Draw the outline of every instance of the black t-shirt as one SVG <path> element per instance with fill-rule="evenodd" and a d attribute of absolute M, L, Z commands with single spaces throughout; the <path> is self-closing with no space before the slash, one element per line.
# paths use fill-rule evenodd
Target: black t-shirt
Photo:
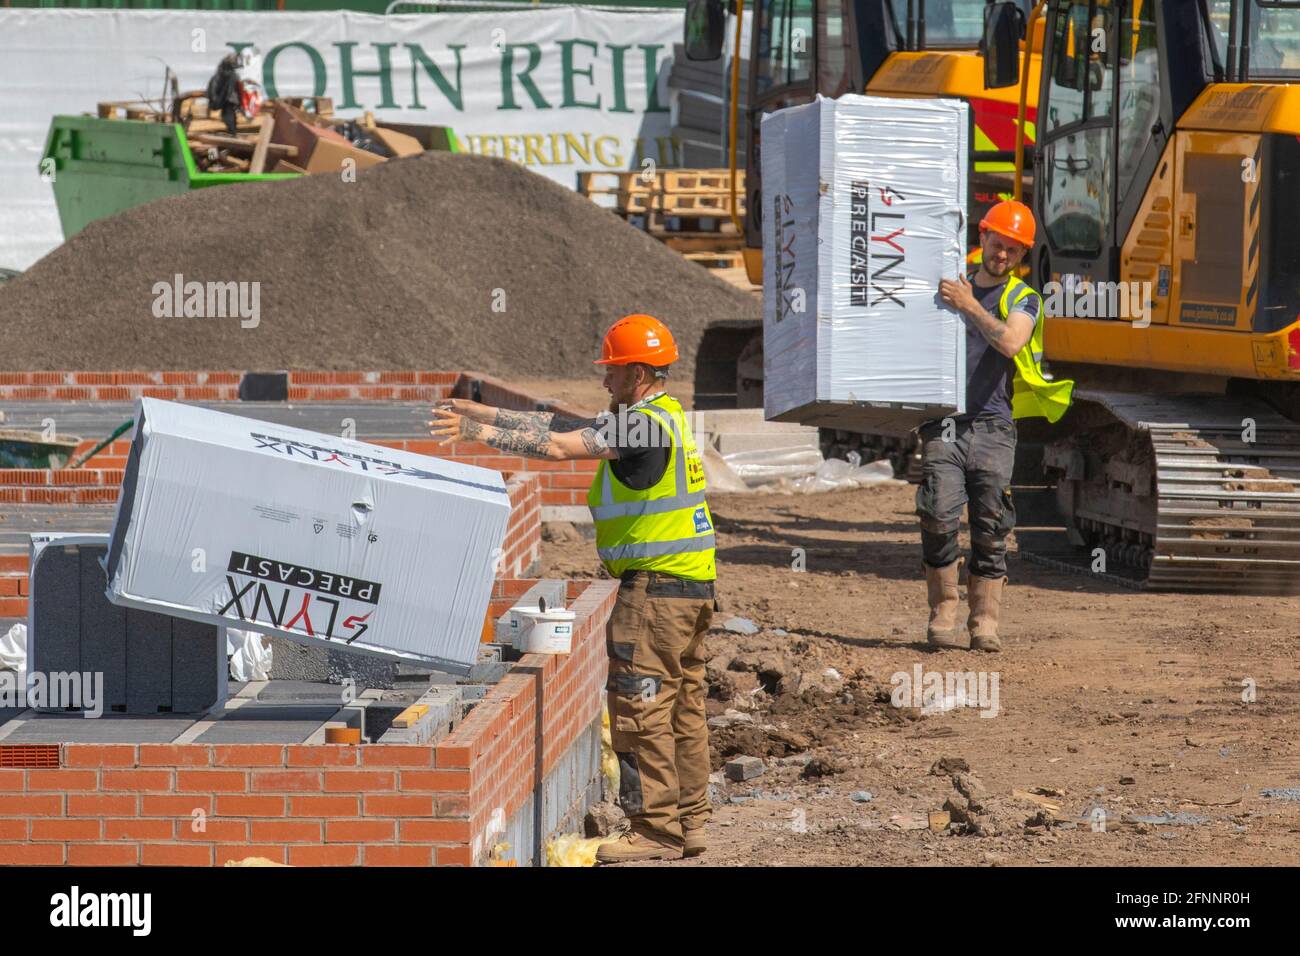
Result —
<path fill-rule="evenodd" d="M 618 457 L 609 462 L 612 473 L 622 484 L 634 490 L 646 490 L 660 481 L 667 467 L 671 450 L 671 436 L 666 434 L 655 417 L 638 409 L 630 410 L 624 418 L 627 427 L 614 429 L 610 433 L 614 439 L 610 444 L 618 453 Z"/>
<path fill-rule="evenodd" d="M 970 421 L 983 418 L 1000 418 L 1008 422 L 1013 421 L 1011 404 L 1015 368 L 1014 359 L 1004 356 L 991 346 L 975 325 L 968 320 L 966 324 L 966 413 L 955 420 Z M 1006 285 L 1005 281 L 991 287 L 972 286 L 975 296 L 985 310 L 995 317 L 999 317 L 999 301 Z M 1039 294 L 1032 293 L 1013 306 L 1013 311 L 1025 312 L 1038 322 L 1041 305 Z"/>

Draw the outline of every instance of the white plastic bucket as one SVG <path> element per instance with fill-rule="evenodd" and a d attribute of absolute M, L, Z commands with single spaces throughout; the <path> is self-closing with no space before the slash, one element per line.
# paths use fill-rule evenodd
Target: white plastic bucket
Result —
<path fill-rule="evenodd" d="M 517 608 L 510 609 L 519 621 L 519 643 L 516 648 L 524 653 L 569 654 L 571 650 L 575 614 L 572 610 L 554 609 L 540 611 L 536 608 Z"/>

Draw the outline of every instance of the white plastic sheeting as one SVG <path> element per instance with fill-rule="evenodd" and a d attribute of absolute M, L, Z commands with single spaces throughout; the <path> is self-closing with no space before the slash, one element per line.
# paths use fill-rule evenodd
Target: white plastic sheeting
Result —
<path fill-rule="evenodd" d="M 8 670 L 23 674 L 26 669 L 27 655 L 27 625 L 23 623 L 15 623 L 0 639 L 0 670 Z"/>
<path fill-rule="evenodd" d="M 477 658 L 479 639 L 511 506 L 502 475 L 496 471 L 147 397 L 136 405 L 137 432 L 128 461 L 107 560 L 108 596 L 113 603 L 282 636 L 307 645 L 326 643 L 358 651 L 426 661 L 440 667 L 467 669 Z"/>
<path fill-rule="evenodd" d="M 269 640 L 256 631 L 226 628 L 227 649 L 231 678 L 237 681 L 252 681 L 269 680 L 273 661 L 273 649 Z"/>
<path fill-rule="evenodd" d="M 961 316 L 938 300 L 938 280 L 960 276 L 964 268 L 966 227 L 968 107 L 963 101 L 847 95 L 772 112 L 762 120 L 765 414 L 767 418 L 901 435 L 922 421 L 965 411 L 965 329 Z"/>

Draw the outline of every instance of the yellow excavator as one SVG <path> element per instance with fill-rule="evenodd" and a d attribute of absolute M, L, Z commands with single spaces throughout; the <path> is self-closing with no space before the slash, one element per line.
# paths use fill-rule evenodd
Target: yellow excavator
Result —
<path fill-rule="evenodd" d="M 739 215 L 733 181 L 732 218 L 743 239 L 744 261 L 752 283 L 762 283 L 760 123 L 765 113 L 812 101 L 818 94 L 832 98 L 851 92 L 890 96 L 961 98 L 971 105 L 969 221 L 971 246 L 977 246 L 977 224 L 989 206 L 1012 195 L 1017 172 L 1016 144 L 1023 142 L 1032 161 L 1038 89 L 1037 53 L 1026 54 L 1027 69 L 1021 70 L 1030 0 L 755 0 L 733 0 L 734 49 L 740 49 L 742 17 L 748 8 L 751 24 L 748 54 L 731 58 L 729 127 L 730 161 L 733 174 L 738 165 L 737 142 L 745 143 L 745 215 Z M 699 349 L 695 379 L 696 408 L 762 406 L 763 362 L 761 325 L 755 321 L 720 318 L 707 329 Z M 865 460 L 888 457 L 901 475 L 917 467 L 912 439 L 822 429 L 822 448 L 829 458 L 857 453 Z M 686 0 L 684 44 L 688 59 L 715 60 L 722 56 L 726 38 L 725 0 Z M 1041 49 L 1043 23 L 1038 21 L 1036 49 Z M 743 117 L 734 104 L 748 102 Z"/>
<path fill-rule="evenodd" d="M 1030 15 L 1044 18 L 1033 199 L 1039 240 L 1032 254 L 1033 283 L 1046 293 L 1046 354 L 1055 373 L 1078 380 L 1075 407 L 1052 429 L 1028 428 L 1045 441 L 1044 458 L 1071 541 L 1153 588 L 1276 593 L 1300 591 L 1300 265 L 1300 2 L 1277 0 L 1043 0 Z"/>
<path fill-rule="evenodd" d="M 1023 444 L 1042 444 L 1042 460 L 1071 541 L 1094 561 L 1155 589 L 1300 593 L 1300 272 L 1300 0 L 1040 0 L 1028 14 L 1023 40 L 999 24 L 1017 3 L 987 3 L 980 48 L 987 85 L 1006 82 L 1007 63 L 1020 57 L 1019 96 L 1029 120 L 1013 124 L 1013 192 L 1032 203 L 1040 237 L 1031 255 L 1031 282 L 1046 294 L 1046 355 L 1055 373 L 1078 380 L 1074 407 L 1054 427 L 1033 419 L 1020 422 Z M 907 87 L 900 77 L 970 77 L 969 53 L 909 49 L 920 21 L 900 30 L 894 4 L 843 0 L 847 60 L 870 67 L 868 92 L 961 95 L 938 78 Z M 757 118 L 772 105 L 759 86 L 750 85 L 749 209 L 756 210 Z M 777 19 L 760 4 L 750 69 L 760 71 Z M 1022 187 L 1019 170 L 1032 137 L 1032 197 Z M 809 17 L 820 24 L 823 3 L 811 0 Z M 885 15 L 868 23 L 884 33 L 864 35 L 865 17 Z"/>

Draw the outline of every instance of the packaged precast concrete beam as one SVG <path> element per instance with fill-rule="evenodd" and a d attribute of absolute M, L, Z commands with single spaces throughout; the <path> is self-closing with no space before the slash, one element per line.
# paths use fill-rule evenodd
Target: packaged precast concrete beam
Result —
<path fill-rule="evenodd" d="M 901 436 L 921 422 L 965 411 L 965 328 L 961 316 L 938 299 L 938 280 L 960 276 L 964 269 L 967 190 L 968 104 L 950 99 L 913 99 L 848 95 L 772 112 L 762 120 L 765 414 L 767 419 Z"/>
<path fill-rule="evenodd" d="M 476 661 L 480 636 L 511 507 L 502 476 L 495 471 L 167 401 L 143 398 L 136 407 L 135 430 L 107 557 L 108 597 L 113 603 L 281 636 L 308 645 L 324 643 L 361 652 L 418 660 L 446 670 L 465 671 Z"/>

